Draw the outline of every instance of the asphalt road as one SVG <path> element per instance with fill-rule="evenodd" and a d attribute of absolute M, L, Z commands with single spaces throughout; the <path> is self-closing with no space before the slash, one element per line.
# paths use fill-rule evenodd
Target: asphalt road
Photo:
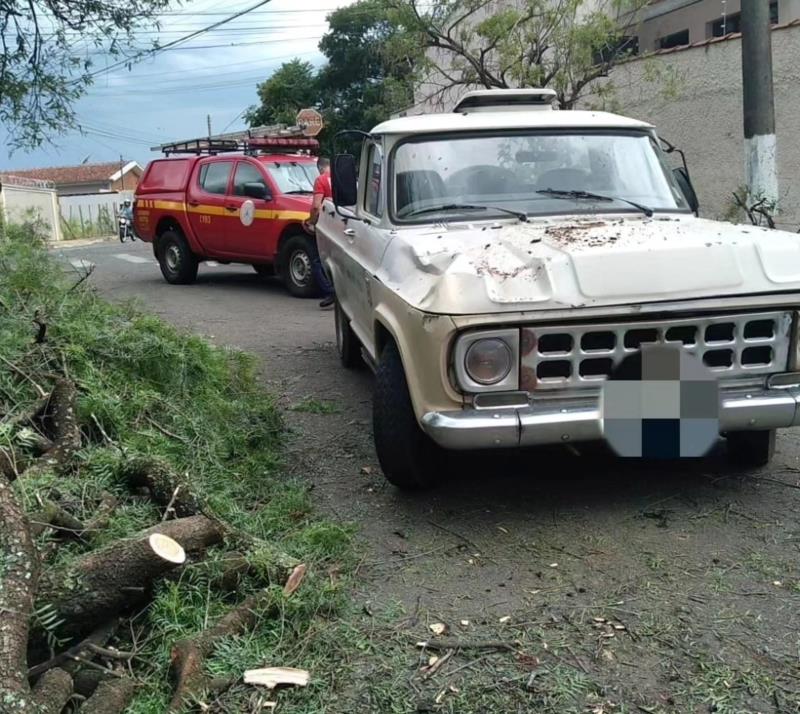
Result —
<path fill-rule="evenodd" d="M 370 430 L 371 374 L 341 370 L 335 353 L 333 312 L 320 310 L 316 301 L 289 297 L 278 282 L 261 280 L 249 266 L 202 266 L 195 286 L 166 285 L 147 245 L 106 243 L 57 251 L 78 271 L 94 263 L 91 283 L 112 300 L 132 298 L 173 324 L 259 355 L 267 388 L 278 396 L 290 429 L 289 470 L 309 480 L 321 510 L 357 525 L 366 555 L 359 571 L 359 595 L 378 609 L 399 601 L 425 632 L 425 622 L 442 621 L 454 628 L 467 619 L 477 635 L 497 636 L 510 626 L 505 617 L 561 642 L 580 656 L 593 677 L 619 689 L 622 701 L 635 696 L 647 703 L 667 691 L 695 692 L 697 657 L 679 654 L 690 639 L 694 653 L 722 660 L 735 671 L 767 665 L 725 642 L 752 644 L 752 652 L 800 652 L 800 451 L 795 433 L 782 433 L 773 466 L 761 473 L 736 472 L 721 453 L 701 462 L 646 464 L 619 461 L 592 450 L 543 449 L 517 454 L 489 454 L 450 459 L 444 485 L 432 493 L 405 496 L 384 482 L 373 452 Z M 575 627 L 575 616 L 601 613 L 610 601 L 633 602 L 625 626 L 639 636 L 598 638 L 597 629 Z M 311 398 L 331 403 L 334 413 L 316 414 L 292 409 Z M 748 700 L 746 711 L 773 711 L 769 704 Z"/>

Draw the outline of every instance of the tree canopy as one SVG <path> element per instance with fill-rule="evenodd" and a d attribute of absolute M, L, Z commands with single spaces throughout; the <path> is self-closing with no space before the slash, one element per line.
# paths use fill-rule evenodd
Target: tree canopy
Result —
<path fill-rule="evenodd" d="M 493 0 L 387 0 L 396 23 L 403 26 L 409 39 L 426 50 L 424 60 L 416 65 L 417 99 L 444 105 L 454 92 L 467 87 L 500 88 L 525 87 L 548 87 L 556 90 L 561 108 L 572 108 L 589 90 L 594 80 L 607 75 L 613 65 L 629 54 L 631 48 L 624 29 L 635 22 L 637 13 L 649 0 L 558 0 L 522 0 L 512 5 L 500 5 Z"/>
<path fill-rule="evenodd" d="M 259 104 L 251 108 L 246 117 L 250 126 L 274 123 L 292 123 L 298 110 L 312 105 L 324 114 L 326 128 L 322 139 L 327 151 L 334 133 L 343 128 L 369 129 L 392 113 L 413 104 L 413 80 L 414 54 L 403 41 L 403 27 L 397 24 L 385 0 L 363 0 L 339 9 L 328 15 L 329 28 L 318 46 L 328 62 L 315 73 L 309 64 L 296 59 L 283 64 L 274 74 L 258 86 Z"/>
<path fill-rule="evenodd" d="M 12 146 L 32 148 L 42 144 L 50 135 L 64 132 L 75 126 L 74 102 L 86 92 L 94 73 L 92 55 L 118 58 L 137 55 L 132 47 L 134 30 L 143 26 L 156 26 L 156 14 L 170 4 L 170 0 L 108 0 L 0 0 L 0 41 L 2 45 L 2 58 L 0 62 L 0 120 L 8 128 Z"/>

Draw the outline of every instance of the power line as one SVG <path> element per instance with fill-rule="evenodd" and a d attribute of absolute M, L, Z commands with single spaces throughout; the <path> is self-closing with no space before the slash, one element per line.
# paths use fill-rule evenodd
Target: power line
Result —
<path fill-rule="evenodd" d="M 88 77 L 93 77 L 110 71 L 118 67 L 131 64 L 140 61 L 148 56 L 152 56 L 160 52 L 187 41 L 229 22 L 241 17 L 250 12 L 271 2 L 271 0 L 262 0 L 249 8 L 238 12 L 208 26 L 193 32 L 187 35 L 172 41 L 163 46 L 152 49 L 129 58 L 124 59 L 95 72 L 89 73 Z"/>

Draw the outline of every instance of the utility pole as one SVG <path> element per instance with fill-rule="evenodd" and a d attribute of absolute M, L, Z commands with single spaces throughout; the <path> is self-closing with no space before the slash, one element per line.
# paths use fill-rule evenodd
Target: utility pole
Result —
<path fill-rule="evenodd" d="M 124 156 L 120 155 L 120 172 L 121 190 L 123 191 L 125 190 L 124 185 L 124 162 L 123 157 Z"/>
<path fill-rule="evenodd" d="M 777 154 L 775 126 L 770 15 L 769 7 L 770 3 L 763 0 L 743 0 L 741 10 L 742 32 L 742 70 L 745 176 L 749 203 L 765 199 L 767 209 L 773 211 L 778 201 Z"/>
<path fill-rule="evenodd" d="M 208 137 L 210 141 L 212 134 L 211 122 L 211 118 L 210 114 L 207 114 L 207 121 Z"/>

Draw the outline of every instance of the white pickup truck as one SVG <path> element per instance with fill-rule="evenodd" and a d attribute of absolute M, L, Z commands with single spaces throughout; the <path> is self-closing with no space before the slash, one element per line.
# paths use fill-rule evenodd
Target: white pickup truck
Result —
<path fill-rule="evenodd" d="M 685 167 L 672 169 L 653 125 L 610 113 L 555 110 L 550 90 L 494 90 L 469 93 L 453 112 L 391 119 L 364 136 L 359 168 L 352 155 L 337 155 L 333 165 L 334 202 L 328 202 L 317 229 L 320 254 L 336 289 L 336 335 L 342 363 L 349 368 L 364 360 L 376 371 L 373 422 L 377 454 L 387 479 L 403 489 L 430 486 L 441 471 L 447 450 L 521 447 L 542 444 L 610 439 L 604 392 L 620 365 L 651 346 L 667 347 L 699 365 L 714 380 L 714 442 L 722 435 L 739 463 L 763 465 L 772 457 L 776 429 L 800 424 L 800 371 L 797 330 L 800 301 L 800 239 L 794 234 L 697 218 L 697 200 Z M 664 404 L 638 397 L 637 419 L 664 417 Z M 684 420 L 681 435 L 693 431 L 691 423 Z"/>

